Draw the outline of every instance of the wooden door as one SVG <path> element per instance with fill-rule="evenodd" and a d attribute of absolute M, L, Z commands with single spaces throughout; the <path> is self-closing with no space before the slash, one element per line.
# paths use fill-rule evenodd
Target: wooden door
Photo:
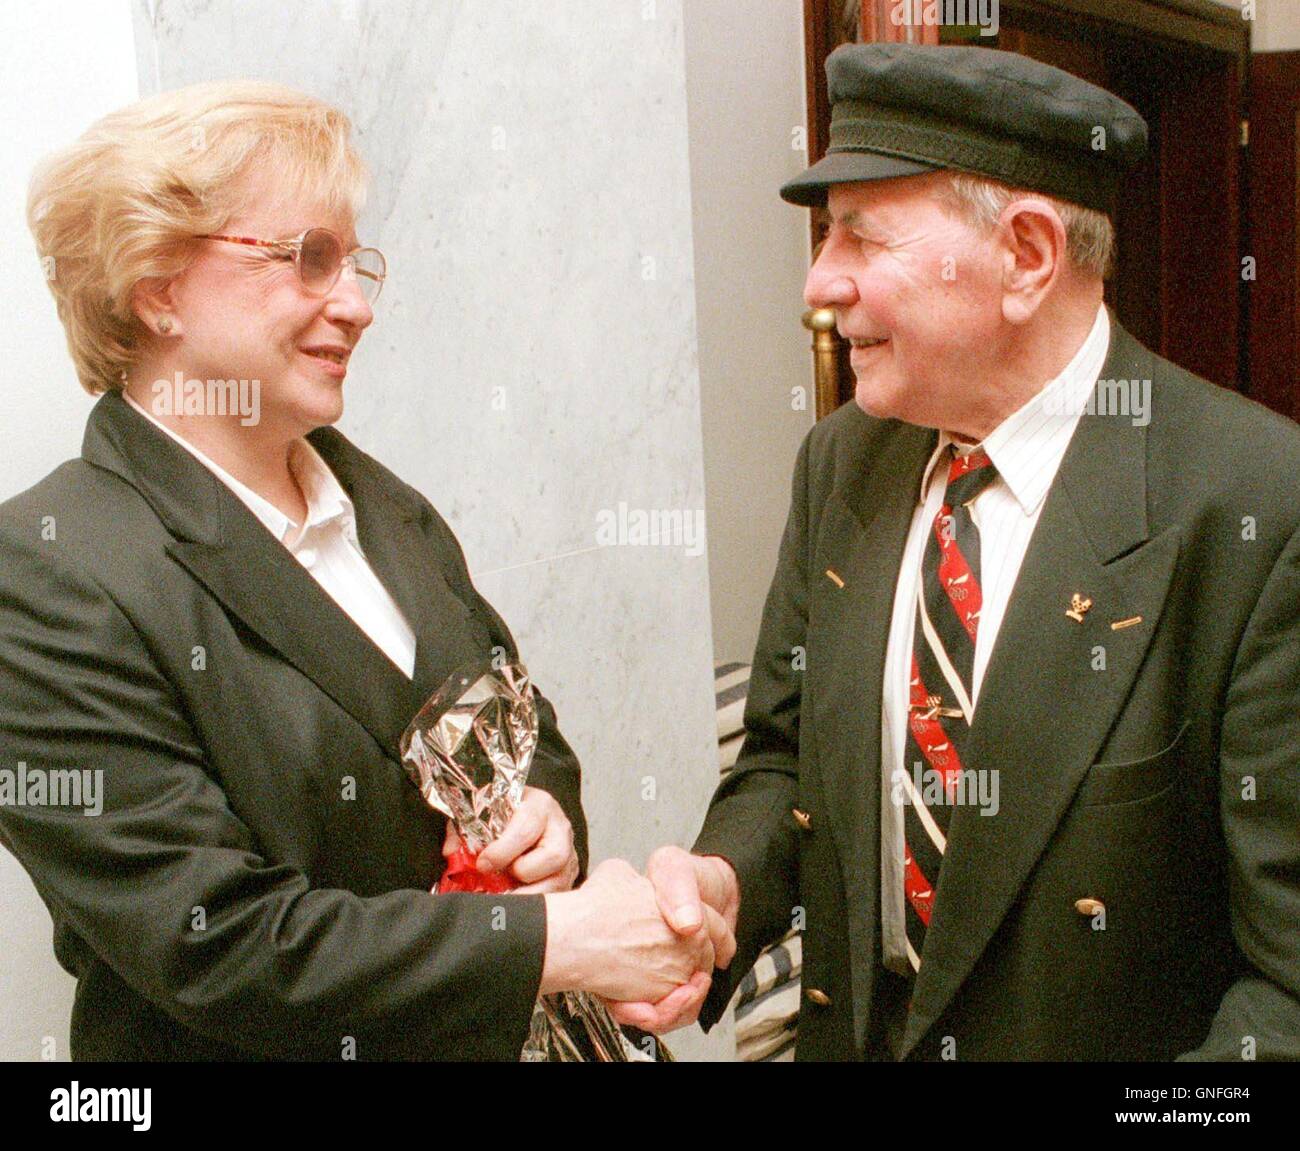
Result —
<path fill-rule="evenodd" d="M 1254 279 L 1246 281 L 1249 298 L 1249 372 L 1251 396 L 1294 419 L 1300 419 L 1300 173 L 1300 52 L 1260 53 L 1252 59 L 1251 94 L 1249 192 L 1247 199 L 1248 252 L 1255 260 Z"/>

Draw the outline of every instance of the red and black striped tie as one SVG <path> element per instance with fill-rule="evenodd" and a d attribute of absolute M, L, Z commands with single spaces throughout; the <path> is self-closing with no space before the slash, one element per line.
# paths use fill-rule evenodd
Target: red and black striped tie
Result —
<path fill-rule="evenodd" d="M 908 732 L 904 764 L 905 910 L 909 957 L 914 972 L 920 968 L 925 937 L 939 884 L 951 811 L 962 766 L 962 750 L 970 725 L 973 662 L 981 608 L 979 532 L 971 517 L 969 505 L 999 475 L 983 448 L 961 457 L 950 449 L 947 489 L 924 548 L 917 607 L 910 680 Z"/>

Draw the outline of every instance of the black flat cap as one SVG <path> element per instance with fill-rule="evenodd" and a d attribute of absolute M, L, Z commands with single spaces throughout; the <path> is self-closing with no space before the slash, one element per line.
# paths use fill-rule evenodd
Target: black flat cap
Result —
<path fill-rule="evenodd" d="M 1147 124 L 1135 109 L 1109 92 L 1057 68 L 1015 53 L 986 48 L 874 43 L 841 46 L 826 61 L 832 117 L 827 155 L 780 190 L 783 199 L 803 206 L 824 205 L 828 185 L 958 169 L 1111 213 L 1123 174 L 1141 160 L 1147 149 Z"/>

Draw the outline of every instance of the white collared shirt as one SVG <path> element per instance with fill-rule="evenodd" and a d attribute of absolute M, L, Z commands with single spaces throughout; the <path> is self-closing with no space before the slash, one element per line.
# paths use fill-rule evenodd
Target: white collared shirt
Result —
<path fill-rule="evenodd" d="M 1110 320 L 1103 304 L 1090 332 L 1064 371 L 976 445 L 957 444 L 957 452 L 964 455 L 982 446 L 998 470 L 998 477 L 970 505 L 972 520 L 979 529 L 982 607 L 974 654 L 971 702 L 973 709 L 1025 555 L 1046 498 L 1106 358 L 1110 341 Z M 882 917 L 886 965 L 898 971 L 911 971 L 906 956 L 902 878 L 902 812 L 892 800 L 895 772 L 901 768 L 911 778 L 913 766 L 904 762 L 908 726 L 910 670 L 923 551 L 947 487 L 947 468 L 938 466 L 955 440 L 943 431 L 923 476 L 897 580 L 885 665 L 882 699 Z"/>
<path fill-rule="evenodd" d="M 305 524 L 300 525 L 284 514 L 279 508 L 229 474 L 195 446 L 161 422 L 125 392 L 123 397 L 129 405 L 189 452 L 230 489 L 297 560 L 366 635 L 409 679 L 414 674 L 416 638 L 403 614 L 367 561 L 358 539 L 353 503 L 319 454 L 305 438 L 294 441 L 289 448 L 289 469 L 307 501 L 308 512 Z"/>

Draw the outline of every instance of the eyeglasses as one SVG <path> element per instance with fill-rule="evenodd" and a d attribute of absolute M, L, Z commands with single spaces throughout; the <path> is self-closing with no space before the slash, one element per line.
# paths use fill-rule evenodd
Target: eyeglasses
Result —
<path fill-rule="evenodd" d="M 245 237 L 217 234 L 202 235 L 197 238 L 275 249 L 292 255 L 297 273 L 304 289 L 311 295 L 323 297 L 333 289 L 345 264 L 349 266 L 366 302 L 372 305 L 379 296 L 386 274 L 386 261 L 381 252 L 373 248 L 358 248 L 348 252 L 339 236 L 325 228 L 312 228 L 291 239 L 270 241 Z"/>

